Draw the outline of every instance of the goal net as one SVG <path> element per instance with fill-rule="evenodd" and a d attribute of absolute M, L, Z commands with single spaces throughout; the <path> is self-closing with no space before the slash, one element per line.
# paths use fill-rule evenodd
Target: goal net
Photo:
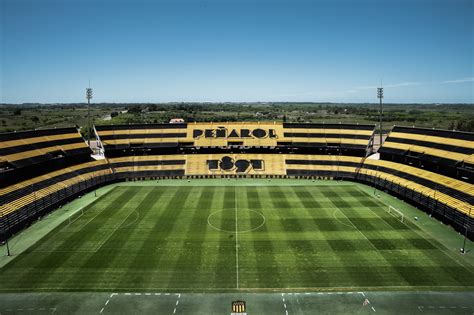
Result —
<path fill-rule="evenodd" d="M 404 214 L 400 211 L 392 206 L 388 206 L 388 211 L 392 216 L 396 218 L 402 222 L 404 222 Z"/>
<path fill-rule="evenodd" d="M 84 210 L 82 207 L 81 209 L 77 211 L 73 214 L 71 214 L 68 218 L 68 225 L 70 225 L 76 221 L 81 217 L 84 215 Z"/>

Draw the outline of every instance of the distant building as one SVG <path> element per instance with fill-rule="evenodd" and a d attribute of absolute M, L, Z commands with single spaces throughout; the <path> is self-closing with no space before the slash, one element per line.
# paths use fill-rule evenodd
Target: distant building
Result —
<path fill-rule="evenodd" d="M 171 123 L 184 123 L 184 119 L 180 118 L 173 118 L 168 122 Z"/>

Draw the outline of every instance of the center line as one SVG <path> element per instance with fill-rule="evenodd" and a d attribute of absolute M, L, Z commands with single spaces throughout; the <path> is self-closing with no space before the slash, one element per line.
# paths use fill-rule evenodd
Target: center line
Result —
<path fill-rule="evenodd" d="M 236 287 L 238 290 L 239 286 L 239 263 L 238 244 L 238 235 L 237 210 L 237 205 L 236 190 L 234 187 L 234 195 L 235 215 L 235 238 L 236 258 Z"/>

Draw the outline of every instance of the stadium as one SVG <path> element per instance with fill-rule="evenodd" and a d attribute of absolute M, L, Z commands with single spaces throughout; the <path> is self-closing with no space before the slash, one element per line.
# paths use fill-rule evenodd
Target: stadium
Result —
<path fill-rule="evenodd" d="M 94 125 L 96 144 L 93 151 L 76 127 L 0 133 L 0 223 L 3 254 L 0 261 L 0 313 L 27 311 L 54 313 L 119 313 L 152 312 L 162 314 L 234 314 L 395 313 L 473 313 L 474 272 L 472 255 L 474 187 L 474 133 L 394 126 L 380 146 L 376 141 L 375 125 L 363 124 L 284 123 L 280 122 L 196 123 Z"/>

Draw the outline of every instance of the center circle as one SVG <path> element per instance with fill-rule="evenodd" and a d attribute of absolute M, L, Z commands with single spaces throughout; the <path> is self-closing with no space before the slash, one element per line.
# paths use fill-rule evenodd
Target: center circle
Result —
<path fill-rule="evenodd" d="M 254 231 L 258 229 L 264 225 L 266 221 L 265 216 L 260 212 L 255 210 L 247 209 L 240 209 L 236 211 L 235 209 L 225 209 L 212 212 L 208 217 L 207 221 L 210 227 L 218 231 L 230 233 L 244 233 Z"/>

